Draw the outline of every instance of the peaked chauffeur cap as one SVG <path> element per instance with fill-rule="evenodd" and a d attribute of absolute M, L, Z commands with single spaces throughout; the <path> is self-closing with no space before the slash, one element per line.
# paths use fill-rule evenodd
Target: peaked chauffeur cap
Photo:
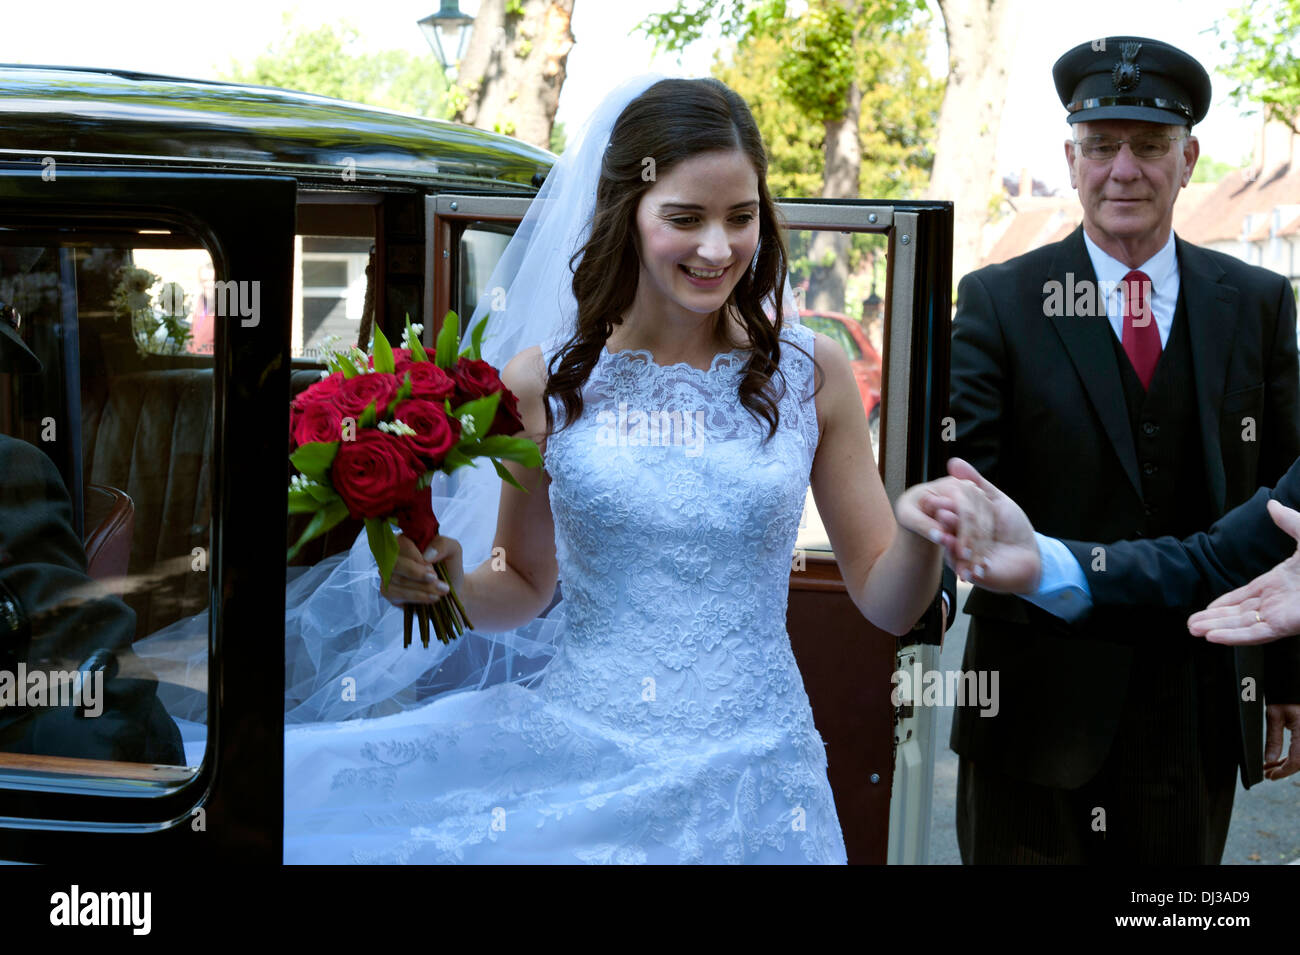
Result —
<path fill-rule="evenodd" d="M 1061 56 L 1052 69 L 1057 92 L 1068 113 L 1068 123 L 1110 119 L 1122 119 L 1188 126 L 1201 121 L 1208 111 L 1211 97 L 1211 82 L 1206 71 L 1196 59 L 1169 44 L 1148 38 L 1122 36 L 1100 39 L 1079 45 Z"/>

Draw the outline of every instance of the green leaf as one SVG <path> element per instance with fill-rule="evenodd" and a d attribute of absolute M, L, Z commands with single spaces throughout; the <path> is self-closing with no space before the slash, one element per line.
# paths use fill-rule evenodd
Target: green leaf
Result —
<path fill-rule="evenodd" d="M 370 548 L 380 570 L 382 586 L 387 588 L 398 553 L 398 544 L 391 525 L 386 519 L 369 518 L 364 521 Z"/>
<path fill-rule="evenodd" d="M 414 332 L 410 319 L 409 312 L 406 316 L 406 321 L 405 338 L 407 346 L 411 352 L 412 360 L 421 362 L 428 361 L 428 355 L 418 337 Z"/>
<path fill-rule="evenodd" d="M 298 540 L 288 551 L 286 560 L 292 560 L 303 546 L 312 539 L 323 534 L 336 525 L 348 516 L 348 510 L 340 499 L 327 505 L 316 513 Z"/>
<path fill-rule="evenodd" d="M 471 334 L 471 342 L 469 346 L 461 355 L 471 360 L 480 360 L 481 356 L 481 346 L 488 323 L 488 316 L 485 316 L 474 329 Z"/>
<path fill-rule="evenodd" d="M 445 473 L 450 473 L 457 468 L 473 464 L 472 458 L 467 455 L 457 448 L 453 448 L 445 455 L 441 469 Z"/>
<path fill-rule="evenodd" d="M 507 483 L 526 493 L 528 493 L 512 474 L 498 461 L 493 458 L 492 462 L 497 474 Z"/>
<path fill-rule="evenodd" d="M 376 402 L 372 401 L 366 408 L 358 422 L 358 427 L 375 427 L 379 421 Z"/>
<path fill-rule="evenodd" d="M 502 394 L 498 392 L 487 396 L 469 401 L 454 410 L 453 414 L 460 419 L 464 438 L 471 441 L 480 439 L 491 429 Z"/>
<path fill-rule="evenodd" d="M 376 326 L 374 332 L 374 343 L 372 351 L 374 370 L 378 373 L 395 373 L 395 362 L 392 348 L 381 330 Z"/>
<path fill-rule="evenodd" d="M 322 504 L 327 504 L 340 499 L 339 495 L 332 487 L 318 484 L 312 484 L 305 487 L 305 492 L 310 495 L 313 499 Z"/>
<path fill-rule="evenodd" d="M 330 364 L 331 369 L 342 372 L 345 379 L 351 379 L 361 373 L 353 361 L 350 355 L 346 353 L 341 352 L 335 354 Z"/>
<path fill-rule="evenodd" d="M 499 435 L 495 435 L 461 446 L 464 452 L 472 456 L 485 456 L 515 461 L 528 467 L 539 467 L 543 464 L 540 450 L 534 442 L 528 439 Z"/>
<path fill-rule="evenodd" d="M 385 419 L 390 419 L 393 415 L 397 405 L 409 399 L 413 392 L 413 388 L 409 372 L 405 372 L 403 378 L 403 383 L 399 388 L 393 400 L 389 402 L 384 415 Z"/>
<path fill-rule="evenodd" d="M 328 471 L 338 451 L 339 442 L 312 442 L 301 445 L 289 458 L 296 469 L 315 482 L 328 483 Z"/>
<path fill-rule="evenodd" d="M 322 503 L 305 489 L 290 489 L 288 496 L 288 513 L 314 513 L 320 509 Z"/>
<path fill-rule="evenodd" d="M 444 319 L 435 344 L 435 362 L 439 368 L 449 369 L 456 364 L 459 341 L 459 319 L 455 311 L 449 311 Z"/>

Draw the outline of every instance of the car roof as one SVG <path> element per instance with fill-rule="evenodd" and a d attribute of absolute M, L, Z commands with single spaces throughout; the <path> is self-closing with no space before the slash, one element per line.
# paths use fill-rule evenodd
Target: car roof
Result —
<path fill-rule="evenodd" d="M 534 191 L 555 160 L 555 154 L 509 137 L 463 125 L 291 90 L 102 68 L 0 64 L 0 127 L 6 131 L 0 146 L 0 160 L 36 161 L 50 155 L 60 162 L 272 173 L 318 182 L 323 188 L 343 187 L 345 170 L 353 176 L 349 189 L 360 183 L 499 191 Z"/>

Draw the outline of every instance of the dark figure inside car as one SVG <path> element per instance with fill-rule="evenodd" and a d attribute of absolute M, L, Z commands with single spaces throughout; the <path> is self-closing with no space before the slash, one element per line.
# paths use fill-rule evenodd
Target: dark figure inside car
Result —
<path fill-rule="evenodd" d="M 0 752 L 174 765 L 185 763 L 180 732 L 156 696 L 157 682 L 130 651 L 136 625 L 134 612 L 116 596 L 101 593 L 87 574 L 87 557 L 73 524 L 71 499 L 56 466 L 41 450 L 25 441 L 0 433 Z M 0 302 L 0 373 L 37 374 L 42 363 L 18 336 L 16 311 Z"/>

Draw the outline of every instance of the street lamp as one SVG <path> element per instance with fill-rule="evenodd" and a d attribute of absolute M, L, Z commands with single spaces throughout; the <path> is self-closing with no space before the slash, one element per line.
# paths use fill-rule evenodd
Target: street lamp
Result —
<path fill-rule="evenodd" d="M 458 0 L 441 0 L 441 7 L 439 11 L 420 20 L 418 24 L 445 71 L 454 72 L 465 50 L 472 27 L 474 18 L 463 13 L 459 8 Z"/>

